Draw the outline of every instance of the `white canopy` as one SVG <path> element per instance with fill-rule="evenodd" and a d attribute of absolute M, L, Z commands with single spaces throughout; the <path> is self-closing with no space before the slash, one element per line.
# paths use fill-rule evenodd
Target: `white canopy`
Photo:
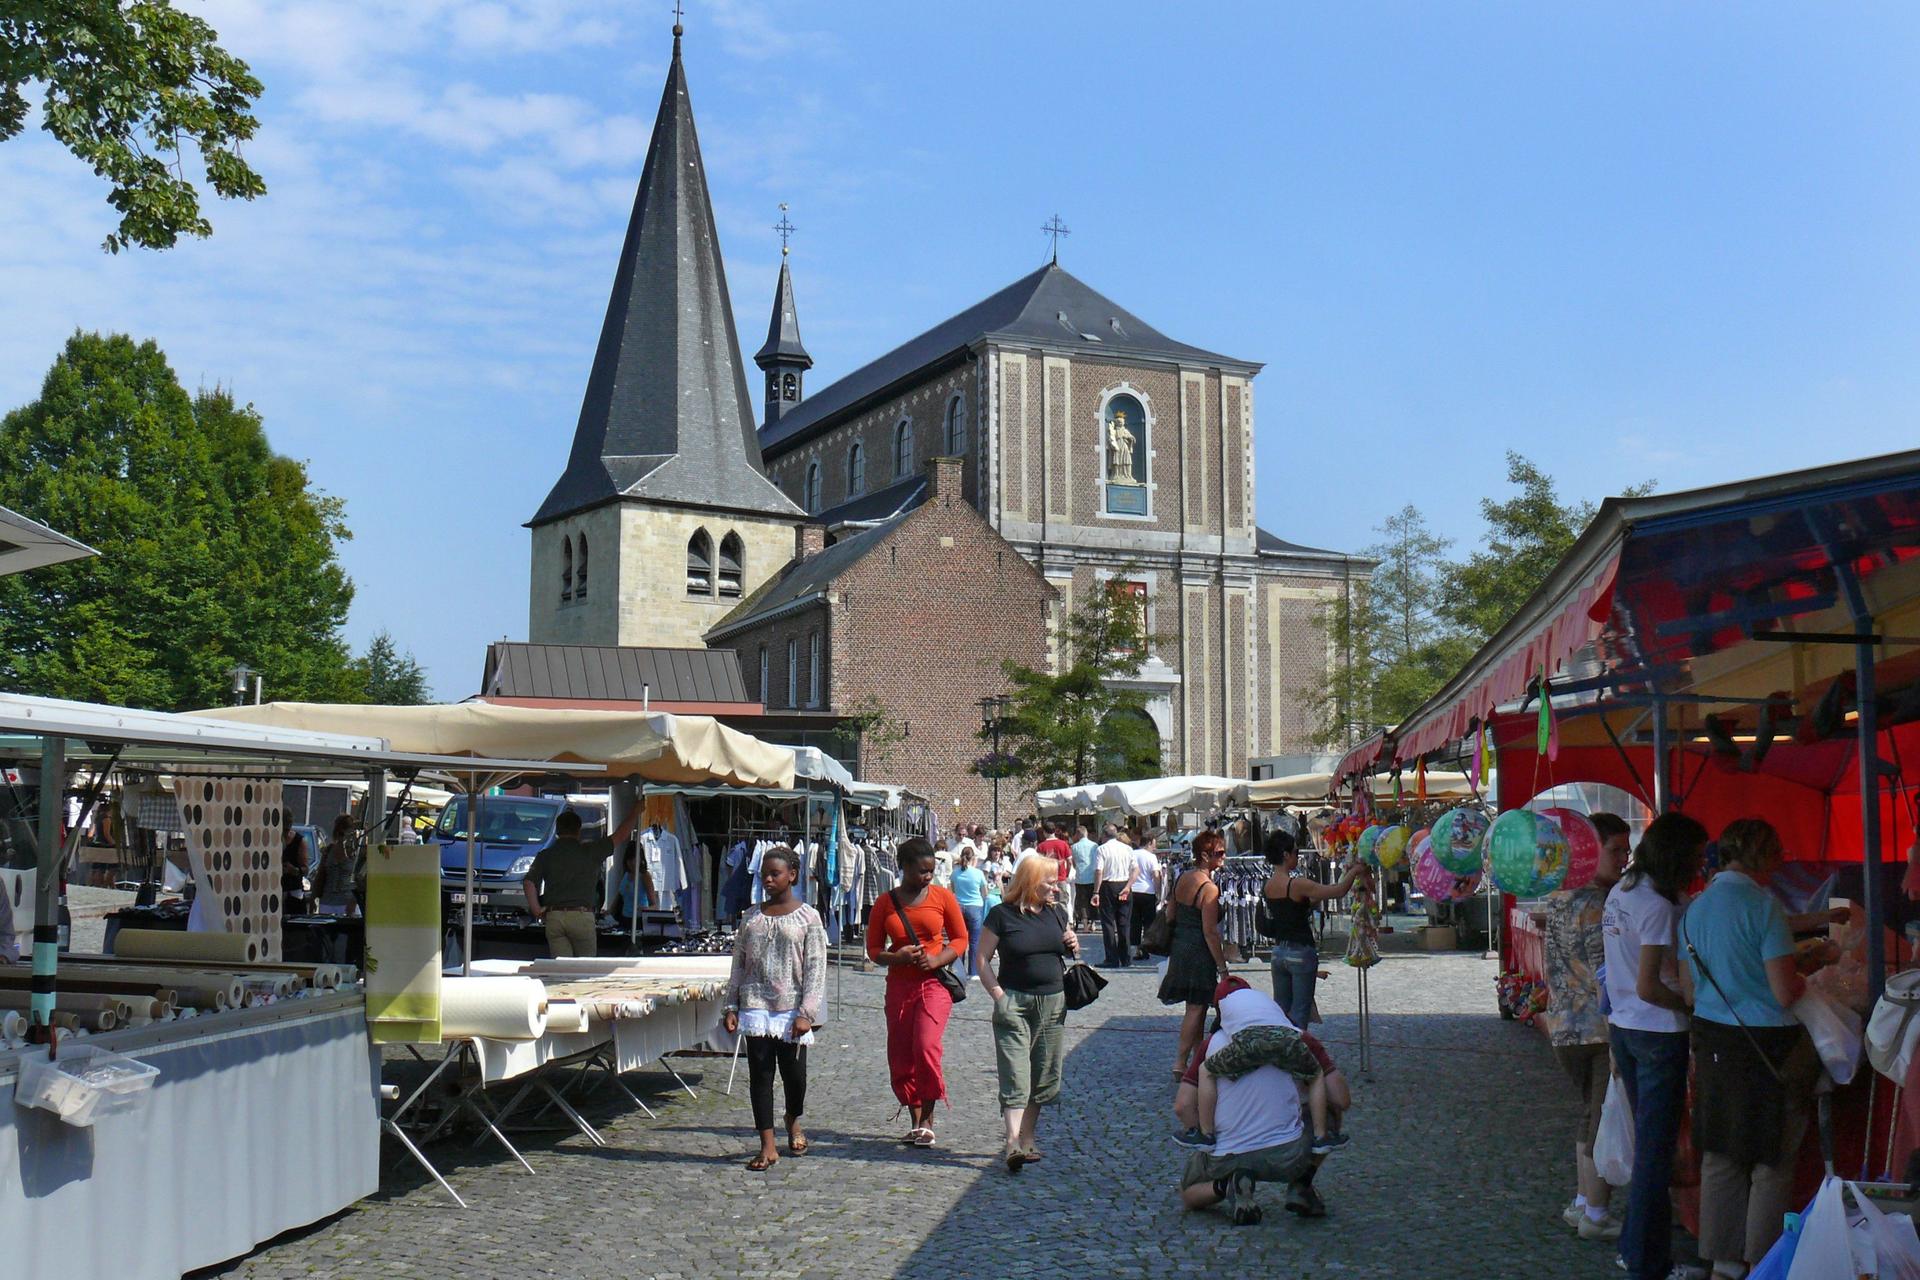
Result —
<path fill-rule="evenodd" d="M 867 782 L 854 782 L 846 790 L 847 801 L 857 806 L 894 811 L 901 807 L 904 789 L 898 786 Z"/>
<path fill-rule="evenodd" d="M 1247 803 L 1257 808 L 1272 808 L 1287 805 L 1314 805 L 1328 803 L 1334 774 L 1322 771 L 1289 775 L 1245 784 Z M 1426 774 L 1426 796 L 1429 801 L 1471 800 L 1473 791 L 1464 772 L 1430 771 Z M 1416 796 L 1417 784 L 1412 773 L 1403 769 L 1401 777 L 1402 797 L 1411 803 Z M 1371 790 L 1376 797 L 1391 795 L 1392 783 L 1388 776 L 1372 778 Z M 1483 795 L 1493 795 L 1494 779 L 1492 773 L 1480 790 Z"/>
<path fill-rule="evenodd" d="M 854 785 L 853 775 L 834 758 L 815 747 L 792 748 L 795 756 L 795 774 L 799 778 L 815 782 L 822 782 L 844 792 Z"/>
<path fill-rule="evenodd" d="M 1116 811 L 1132 816 L 1147 816 L 1171 811 L 1220 809 L 1242 801 L 1247 784 L 1243 780 L 1203 775 L 1101 783 L 1042 791 L 1035 799 L 1042 814 Z"/>
<path fill-rule="evenodd" d="M 1089 784 L 1082 786 L 1042 790 L 1036 794 L 1036 805 L 1038 813 L 1044 816 L 1098 811 L 1101 784 Z"/>
<path fill-rule="evenodd" d="M 93 549 L 13 511 L 0 506 L 0 576 L 96 555 Z"/>

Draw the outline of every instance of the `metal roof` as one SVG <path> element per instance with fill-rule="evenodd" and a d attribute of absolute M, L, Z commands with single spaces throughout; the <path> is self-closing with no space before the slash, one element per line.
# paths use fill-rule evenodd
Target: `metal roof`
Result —
<path fill-rule="evenodd" d="M 677 36 L 672 59 L 565 471 L 530 523 L 537 525 L 621 497 L 790 516 L 803 514 L 764 474 Z"/>
<path fill-rule="evenodd" d="M 1370 559 L 1328 549 L 1310 547 L 1285 540 L 1265 529 L 1256 527 L 1256 553 L 1263 555 L 1296 555 L 1318 557 L 1333 557 L 1345 560 L 1353 560 L 1358 563 L 1373 564 Z"/>
<path fill-rule="evenodd" d="M 97 555 L 97 551 L 11 510 L 0 506 L 0 577 L 50 565 Z"/>
<path fill-rule="evenodd" d="M 1156 359 L 1254 373 L 1262 365 L 1176 342 L 1056 265 L 1050 263 L 804 399 L 761 433 L 761 448 L 773 453 L 785 452 L 813 432 L 923 370 L 959 356 L 978 340 L 996 339 L 1121 359 Z"/>
<path fill-rule="evenodd" d="M 483 697 L 512 697 L 670 703 L 751 703 L 734 651 L 726 650 L 539 644 L 503 641 L 489 645 L 481 688 Z"/>
<path fill-rule="evenodd" d="M 832 530 L 851 525 L 868 525 L 889 520 L 914 510 L 925 502 L 929 487 L 928 477 L 923 471 L 900 479 L 884 487 L 848 500 L 813 516 L 811 521 Z"/>

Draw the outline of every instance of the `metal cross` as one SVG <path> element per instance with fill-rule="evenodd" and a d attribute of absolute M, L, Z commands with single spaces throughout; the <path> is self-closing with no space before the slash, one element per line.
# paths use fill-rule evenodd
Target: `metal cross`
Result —
<path fill-rule="evenodd" d="M 782 241 L 782 252 L 784 257 L 788 252 L 788 242 L 790 235 L 798 229 L 791 224 L 787 217 L 788 203 L 782 202 L 779 206 L 782 216 L 780 222 L 774 225 L 773 229 L 779 234 Z"/>
<path fill-rule="evenodd" d="M 675 0 L 674 12 L 676 25 L 682 25 L 682 20 L 684 15 L 681 0 Z"/>
<path fill-rule="evenodd" d="M 1060 237 L 1071 233 L 1056 212 L 1047 223 L 1040 229 L 1051 237 L 1052 243 L 1052 262 L 1057 265 L 1059 241 Z"/>

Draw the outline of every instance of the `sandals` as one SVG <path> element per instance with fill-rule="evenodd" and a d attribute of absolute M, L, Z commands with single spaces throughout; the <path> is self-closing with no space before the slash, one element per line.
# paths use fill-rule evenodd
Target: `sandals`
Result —
<path fill-rule="evenodd" d="M 788 1150 L 790 1155 L 797 1158 L 803 1157 L 809 1152 L 811 1145 L 811 1140 L 804 1135 L 796 1137 L 793 1132 L 798 1119 L 790 1117 L 786 1120 L 786 1126 L 788 1133 Z"/>
<path fill-rule="evenodd" d="M 923 1126 L 910 1133 L 910 1138 L 914 1146 L 922 1148 L 929 1148 L 935 1145 L 936 1139 L 935 1131 L 931 1127 Z"/>
<path fill-rule="evenodd" d="M 1029 1148 L 1025 1149 L 1024 1156 L 1025 1163 L 1032 1164 L 1038 1164 L 1043 1158 L 1043 1154 L 1038 1148 Z"/>
<path fill-rule="evenodd" d="M 771 1158 L 757 1153 L 745 1166 L 748 1172 L 762 1172 L 771 1168 L 780 1159 L 777 1155 Z"/>
<path fill-rule="evenodd" d="M 1023 1150 L 1017 1148 L 1006 1152 L 1004 1159 L 1005 1165 L 1009 1174 L 1018 1175 L 1029 1160 L 1028 1154 Z"/>

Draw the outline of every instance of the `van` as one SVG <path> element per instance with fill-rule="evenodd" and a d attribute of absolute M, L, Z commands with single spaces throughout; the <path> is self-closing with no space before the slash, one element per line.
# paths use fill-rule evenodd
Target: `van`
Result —
<path fill-rule="evenodd" d="M 475 856 L 472 903 L 477 918 L 529 920 L 522 883 L 539 852 L 554 842 L 556 821 L 562 812 L 571 809 L 581 817 L 581 840 L 601 839 L 607 834 L 607 802 L 604 797 L 482 795 L 476 798 Z M 452 920 L 467 906 L 467 796 L 457 794 L 443 807 L 430 839 L 441 847 L 443 919 Z M 604 882 L 599 898 L 605 901 Z"/>

